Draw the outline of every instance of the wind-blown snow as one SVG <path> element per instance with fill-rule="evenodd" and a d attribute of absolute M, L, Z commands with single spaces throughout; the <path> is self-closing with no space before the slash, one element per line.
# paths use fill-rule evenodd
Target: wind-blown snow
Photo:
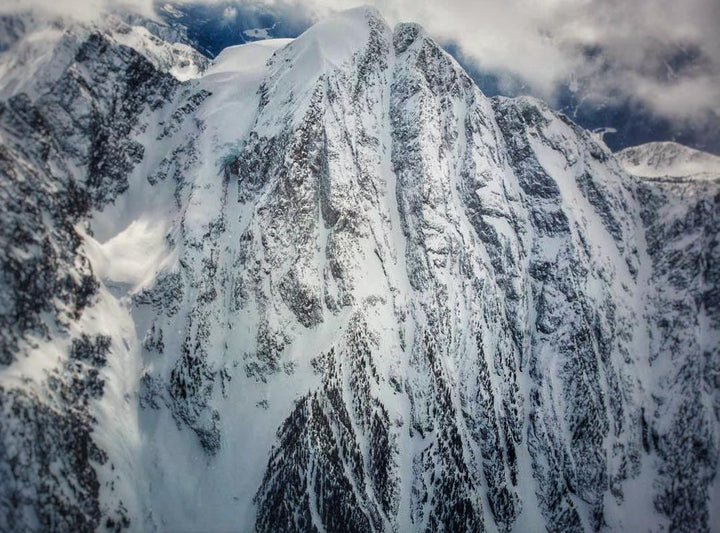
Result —
<path fill-rule="evenodd" d="M 96 241 L 89 235 L 84 236 L 88 255 L 91 260 L 96 273 L 101 279 L 112 282 L 129 284 L 133 288 L 143 285 L 143 281 L 151 281 L 162 266 L 163 260 L 170 254 L 165 239 L 166 232 L 169 228 L 169 223 L 152 219 L 136 219 L 124 230 L 102 244 Z"/>

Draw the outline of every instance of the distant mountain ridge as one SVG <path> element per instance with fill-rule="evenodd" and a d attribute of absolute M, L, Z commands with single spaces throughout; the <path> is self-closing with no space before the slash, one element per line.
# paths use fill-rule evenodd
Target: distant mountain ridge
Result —
<path fill-rule="evenodd" d="M 716 177 L 720 176 L 720 157 L 693 149 L 673 142 L 657 142 L 624 149 L 617 153 L 616 156 L 630 173 L 642 177 L 686 177 L 699 176 Z"/>

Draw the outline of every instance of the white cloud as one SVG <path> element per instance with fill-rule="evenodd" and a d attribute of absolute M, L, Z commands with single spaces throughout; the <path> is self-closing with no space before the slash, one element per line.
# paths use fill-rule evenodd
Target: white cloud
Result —
<path fill-rule="evenodd" d="M 720 99 L 720 2 L 712 0 L 445 0 L 372 0 L 390 22 L 417 21 L 438 39 L 457 43 L 463 54 L 481 69 L 500 76 L 506 75 L 521 80 L 533 93 L 550 100 L 569 82 L 587 92 L 584 97 L 597 99 L 620 98 L 638 102 L 659 115 L 675 120 L 692 120 L 703 114 L 717 115 Z M 332 11 L 366 3 L 354 0 L 307 0 L 302 5 L 314 11 L 319 19 Z"/>
<path fill-rule="evenodd" d="M 441 41 L 455 42 L 465 57 L 489 73 L 522 81 L 534 94 L 552 100 L 558 89 L 571 81 L 589 100 L 625 99 L 639 102 L 653 112 L 674 120 L 692 119 L 700 115 L 717 114 L 720 101 L 720 2 L 713 0 L 446 0 L 368 0 L 382 12 L 390 24 L 402 21 L 417 21 Z M 31 8 L 88 19 L 111 8 L 126 7 L 147 15 L 152 12 L 152 0 L 0 0 L 0 12 Z M 297 12 L 319 20 L 333 12 L 369 2 L 365 0 L 237 0 L 241 3 L 293 6 Z M 230 16 L 235 9 L 230 7 L 224 11 Z"/>
<path fill-rule="evenodd" d="M 222 14 L 223 19 L 226 23 L 230 23 L 235 21 L 238 15 L 238 11 L 236 7 L 228 6 L 223 11 L 223 16 Z"/>
<path fill-rule="evenodd" d="M 77 20 L 85 21 L 94 20 L 111 10 L 118 9 L 126 9 L 150 17 L 154 16 L 153 4 L 152 0 L 0 0 L 0 14 L 14 13 L 32 11 L 40 14 L 65 17 Z"/>

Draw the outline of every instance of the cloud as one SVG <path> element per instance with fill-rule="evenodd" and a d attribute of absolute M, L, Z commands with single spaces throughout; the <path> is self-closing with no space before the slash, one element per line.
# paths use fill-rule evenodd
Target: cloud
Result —
<path fill-rule="evenodd" d="M 649 111 L 674 120 L 693 120 L 709 114 L 720 120 L 720 4 L 717 0 L 477 0 L 446 0 L 441 3 L 432 0 L 375 0 L 375 4 L 391 22 L 406 20 L 419 22 L 438 39 L 456 44 L 465 58 L 482 70 L 495 75 L 521 81 L 532 93 L 552 101 L 563 88 L 572 87 L 580 92 L 579 98 L 600 101 L 625 99 L 646 107 Z M 309 0 L 302 3 L 316 12 L 318 19 L 329 12 L 363 3 L 352 0 Z"/>
<path fill-rule="evenodd" d="M 65 17 L 73 20 L 88 21 L 95 20 L 111 10 L 126 10 L 150 17 L 154 17 L 154 6 L 152 0 L 0 0 L 0 15 L 27 12 L 33 12 L 41 15 Z"/>
<path fill-rule="evenodd" d="M 720 121 L 720 3 L 714 0 L 446 0 L 368 0 L 381 11 L 390 24 L 403 21 L 419 22 L 440 41 L 455 44 L 465 60 L 504 82 L 520 83 L 531 93 L 551 101 L 568 88 L 575 89 L 579 100 L 598 103 L 631 102 L 665 118 L 677 121 L 713 118 Z M 0 12 L 31 8 L 87 18 L 114 8 L 128 8 L 147 15 L 153 11 L 153 0 L 0 0 Z M 334 12 L 369 2 L 365 0 L 239 0 L 235 4 L 281 6 L 284 14 L 295 10 L 301 17 L 319 20 Z M 232 1 L 206 0 L 227 4 L 226 13 L 233 14 Z"/>
<path fill-rule="evenodd" d="M 222 17 L 224 22 L 229 24 L 235 21 L 238 15 L 238 11 L 236 7 L 231 6 L 227 6 L 223 11 Z"/>

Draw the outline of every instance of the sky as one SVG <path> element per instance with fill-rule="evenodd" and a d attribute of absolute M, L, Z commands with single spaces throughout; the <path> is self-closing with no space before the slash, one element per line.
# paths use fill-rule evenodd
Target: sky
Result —
<path fill-rule="evenodd" d="M 181 0 L 175 4 L 213 4 L 223 9 L 217 12 L 230 20 L 249 6 L 274 12 L 293 30 L 323 18 L 336 11 L 362 4 L 376 5 L 390 24 L 402 21 L 413 21 L 421 24 L 465 65 L 486 92 L 509 95 L 532 94 L 565 111 L 587 127 L 618 126 L 624 131 L 633 126 L 641 133 L 656 128 L 655 136 L 687 138 L 689 143 L 720 154 L 720 0 L 442 0 L 303 0 L 252 0 Z M 165 1 L 149 0 L 0 0 L 0 13 L 30 8 L 88 19 L 100 15 L 104 10 L 121 7 L 152 16 Z"/>

